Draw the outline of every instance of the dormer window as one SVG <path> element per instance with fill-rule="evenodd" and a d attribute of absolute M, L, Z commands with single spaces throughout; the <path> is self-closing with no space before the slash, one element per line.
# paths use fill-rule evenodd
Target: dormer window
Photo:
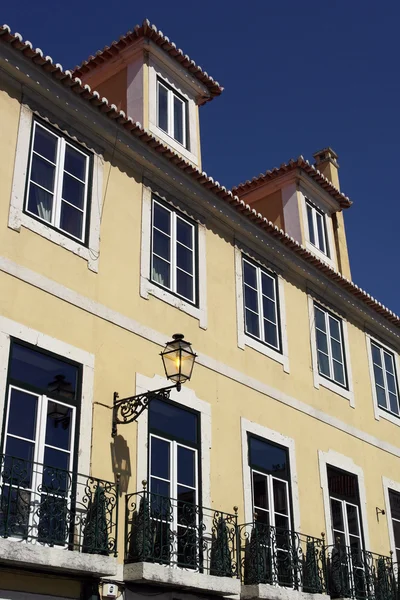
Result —
<path fill-rule="evenodd" d="M 306 204 L 308 227 L 308 234 L 310 243 L 324 254 L 329 257 L 329 249 L 326 222 L 324 213 L 317 209 L 310 201 L 306 200 Z"/>
<path fill-rule="evenodd" d="M 170 86 L 159 77 L 157 80 L 158 123 L 158 127 L 185 147 L 187 147 L 187 101 Z"/>

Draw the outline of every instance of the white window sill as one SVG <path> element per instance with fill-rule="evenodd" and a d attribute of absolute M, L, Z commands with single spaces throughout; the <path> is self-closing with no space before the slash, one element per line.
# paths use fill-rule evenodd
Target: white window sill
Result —
<path fill-rule="evenodd" d="M 199 326 L 203 329 L 207 329 L 207 314 L 206 310 L 191 304 L 183 299 L 176 296 L 165 289 L 161 288 L 142 276 L 140 277 L 140 293 L 141 297 L 148 300 L 150 295 L 155 297 L 195 318 L 199 321 Z"/>
<path fill-rule="evenodd" d="M 179 154 L 186 159 L 196 166 L 198 166 L 199 162 L 198 157 L 169 135 L 164 131 L 154 124 L 150 123 L 149 128 L 150 132 L 154 134 L 157 137 L 163 142 L 169 146 Z"/>
<path fill-rule="evenodd" d="M 400 426 L 400 416 L 396 416 L 396 415 L 383 410 L 382 409 L 378 407 L 377 413 L 379 418 L 381 418 L 385 419 L 394 424 L 398 426 Z"/>
<path fill-rule="evenodd" d="M 324 262 L 331 267 L 336 270 L 336 266 L 335 262 L 310 242 L 307 239 L 306 244 L 306 249 L 313 254 L 322 261 Z"/>
<path fill-rule="evenodd" d="M 317 383 L 316 387 L 318 390 L 320 386 L 324 387 L 346 399 L 349 401 L 351 407 L 355 408 L 354 397 L 354 393 L 352 390 L 346 389 L 332 381 L 325 378 L 318 373 L 317 376 Z"/>
<path fill-rule="evenodd" d="M 245 345 L 246 346 L 250 347 L 260 353 L 283 365 L 283 369 L 285 373 L 290 373 L 289 364 L 289 357 L 284 355 L 276 350 L 251 337 L 244 333 L 243 339 L 244 343 L 240 346 L 243 350 Z"/>

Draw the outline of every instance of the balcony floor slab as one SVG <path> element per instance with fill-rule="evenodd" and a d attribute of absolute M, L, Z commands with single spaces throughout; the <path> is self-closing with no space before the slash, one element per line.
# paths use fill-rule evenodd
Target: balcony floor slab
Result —
<path fill-rule="evenodd" d="M 172 588 L 190 590 L 214 595 L 227 596 L 240 595 L 240 582 L 237 578 L 224 577 L 220 577 L 164 565 L 142 562 L 125 564 L 124 569 L 124 580 L 132 582 L 167 586 Z"/>
<path fill-rule="evenodd" d="M 80 553 L 75 551 L 70 551 L 63 549 L 42 546 L 38 544 L 33 544 L 0 538 L 0 564 L 4 564 L 21 567 L 32 568 L 45 571 L 50 571 L 75 574 L 89 574 L 93 576 L 115 576 L 117 572 L 117 559 L 114 557 Z"/>
<path fill-rule="evenodd" d="M 244 600 L 327 600 L 328 596 L 324 594 L 312 593 L 308 593 L 285 587 L 276 586 L 268 584 L 260 584 L 256 585 L 241 585 L 241 599 Z"/>

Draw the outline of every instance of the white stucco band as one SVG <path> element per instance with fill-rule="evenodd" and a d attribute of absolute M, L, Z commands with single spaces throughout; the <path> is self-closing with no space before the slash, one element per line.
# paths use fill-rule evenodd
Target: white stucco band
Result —
<path fill-rule="evenodd" d="M 240 592 L 240 580 L 235 578 L 214 576 L 194 571 L 176 568 L 158 564 L 142 563 L 128 564 L 124 566 L 124 580 L 166 586 L 210 594 L 225 596 L 237 596 Z"/>
<path fill-rule="evenodd" d="M 90 209 L 88 214 L 89 224 L 89 235 L 88 246 L 83 245 L 65 235 L 61 231 L 57 231 L 50 227 L 46 223 L 38 221 L 24 212 L 24 207 L 26 180 L 28 172 L 29 153 L 31 133 L 33 120 L 33 111 L 27 105 L 21 104 L 13 180 L 8 223 L 8 227 L 20 233 L 22 227 L 28 229 L 71 252 L 87 261 L 89 269 L 94 272 L 98 272 L 98 266 L 100 250 L 100 232 L 102 205 L 103 172 L 104 166 L 102 157 L 98 154 L 92 152 L 93 162 Z"/>
<path fill-rule="evenodd" d="M 10 349 L 10 338 L 23 341 L 63 357 L 74 361 L 82 365 L 82 382 L 81 413 L 78 452 L 78 472 L 86 475 L 90 475 L 90 456 L 92 429 L 92 411 L 94 376 L 94 355 L 21 324 L 4 317 L 0 317 L 0 431 L 2 427 L 2 420 L 5 413 L 5 402 L 7 389 L 7 372 Z"/>
<path fill-rule="evenodd" d="M 251 600 L 255 599 L 264 600 L 327 600 L 328 596 L 324 594 L 315 594 L 307 593 L 295 590 L 288 587 L 283 587 L 267 584 L 259 584 L 257 585 L 242 585 L 241 590 L 241 598 L 244 600 Z"/>

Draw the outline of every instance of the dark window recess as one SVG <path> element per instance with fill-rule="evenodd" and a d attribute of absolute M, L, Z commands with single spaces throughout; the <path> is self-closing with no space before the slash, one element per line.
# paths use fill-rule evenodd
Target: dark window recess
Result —
<path fill-rule="evenodd" d="M 149 409 L 149 431 L 158 433 L 173 439 L 178 439 L 196 445 L 198 444 L 198 415 L 194 412 L 189 411 L 172 404 L 159 400 L 152 400 Z"/>
<path fill-rule="evenodd" d="M 275 445 L 268 442 L 252 436 L 249 436 L 249 461 L 252 468 L 277 477 L 288 480 L 289 478 L 289 463 L 287 449 Z"/>

